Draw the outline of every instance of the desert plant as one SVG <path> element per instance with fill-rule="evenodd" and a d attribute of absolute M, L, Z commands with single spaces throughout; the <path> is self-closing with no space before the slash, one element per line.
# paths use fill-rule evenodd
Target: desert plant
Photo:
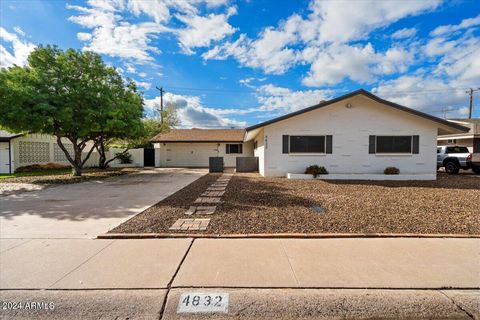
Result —
<path fill-rule="evenodd" d="M 121 164 L 130 164 L 134 161 L 131 159 L 132 155 L 130 153 L 126 152 L 121 152 L 123 153 L 119 153 L 115 154 L 115 157 L 119 160 Z"/>
<path fill-rule="evenodd" d="M 400 171 L 398 168 L 394 167 L 388 167 L 384 170 L 384 174 L 389 175 L 397 175 L 401 172 Z"/>
<path fill-rule="evenodd" d="M 315 177 L 319 176 L 317 175 L 328 174 L 328 172 L 325 167 L 316 165 L 312 165 L 308 167 L 307 167 L 305 171 L 305 174 L 311 174 Z"/>

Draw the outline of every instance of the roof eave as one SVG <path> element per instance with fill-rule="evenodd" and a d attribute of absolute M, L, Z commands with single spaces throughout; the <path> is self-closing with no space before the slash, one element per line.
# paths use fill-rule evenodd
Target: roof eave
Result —
<path fill-rule="evenodd" d="M 457 124 L 449 122 L 448 120 L 441 119 L 419 111 L 409 108 L 381 98 L 363 89 L 360 89 L 344 95 L 301 110 L 296 111 L 289 114 L 272 119 L 259 124 L 248 127 L 245 130 L 248 132 L 289 118 L 330 105 L 343 100 L 350 98 L 359 94 L 363 94 L 364 96 L 380 103 L 388 105 L 395 108 L 427 119 L 455 129 L 464 132 L 468 132 L 470 128 Z"/>

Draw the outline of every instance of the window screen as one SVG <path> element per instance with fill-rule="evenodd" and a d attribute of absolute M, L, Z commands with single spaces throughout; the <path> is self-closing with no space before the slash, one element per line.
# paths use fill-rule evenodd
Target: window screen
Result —
<path fill-rule="evenodd" d="M 377 136 L 376 147 L 376 153 L 412 153 L 412 136 Z"/>
<path fill-rule="evenodd" d="M 290 136 L 290 140 L 289 143 L 290 147 L 289 149 L 290 153 L 325 153 L 325 136 Z"/>

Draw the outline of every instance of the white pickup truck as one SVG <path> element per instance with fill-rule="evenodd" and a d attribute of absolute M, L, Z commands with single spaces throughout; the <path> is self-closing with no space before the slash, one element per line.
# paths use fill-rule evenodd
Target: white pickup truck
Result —
<path fill-rule="evenodd" d="M 471 156 L 470 160 L 468 162 L 469 167 L 477 174 L 480 174 L 480 152 L 475 152 L 477 153 L 472 153 Z"/>

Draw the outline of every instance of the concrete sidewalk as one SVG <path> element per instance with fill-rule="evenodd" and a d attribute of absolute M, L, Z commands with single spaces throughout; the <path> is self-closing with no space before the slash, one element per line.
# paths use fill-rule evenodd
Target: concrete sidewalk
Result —
<path fill-rule="evenodd" d="M 432 239 L 377 238 L 373 239 L 210 239 L 86 240 L 75 239 L 68 240 L 52 239 L 34 240 L 0 239 L 0 301 L 44 299 L 56 303 L 55 313 L 33 314 L 39 317 L 65 319 L 73 318 L 72 309 L 86 319 L 100 318 L 99 313 L 108 319 L 113 314 L 122 317 L 157 319 L 163 314 L 163 319 L 192 318 L 186 314 L 176 314 L 181 293 L 189 292 L 221 292 L 230 294 L 229 314 L 217 316 L 222 319 L 236 316 L 243 319 L 268 318 L 301 318 L 364 317 L 377 318 L 395 314 L 402 318 L 465 318 L 480 317 L 480 239 Z M 2 311 L 4 317 L 31 318 L 33 313 L 27 310 L 14 312 Z M 101 294 L 97 311 L 90 316 L 85 310 L 93 310 L 90 304 L 98 298 Z M 138 301 L 137 305 L 124 306 L 127 301 Z"/>

